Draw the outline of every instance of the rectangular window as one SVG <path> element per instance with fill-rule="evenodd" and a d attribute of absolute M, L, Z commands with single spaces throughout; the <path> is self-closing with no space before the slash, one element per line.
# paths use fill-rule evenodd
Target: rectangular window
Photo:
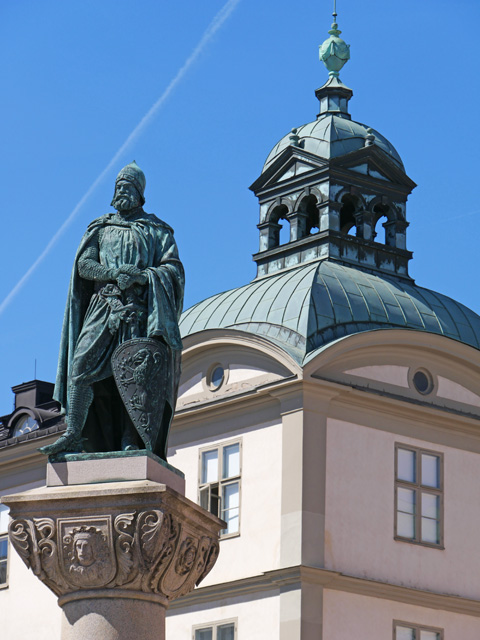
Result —
<path fill-rule="evenodd" d="M 7 575 L 8 553 L 8 538 L 7 533 L 9 516 L 8 518 L 9 509 L 4 505 L 0 504 L 0 588 L 7 586 Z"/>
<path fill-rule="evenodd" d="M 443 630 L 436 628 L 427 627 L 401 622 L 394 622 L 394 640 L 443 640 Z"/>
<path fill-rule="evenodd" d="M 217 623 L 213 623 L 208 626 L 194 628 L 193 633 L 193 640 L 237 640 L 236 626 L 237 627 L 236 621 L 224 621 Z"/>
<path fill-rule="evenodd" d="M 443 548 L 443 454 L 396 443 L 395 453 L 396 457 L 395 474 L 395 538 L 426 545 Z"/>
<path fill-rule="evenodd" d="M 230 442 L 214 448 L 200 450 L 200 467 L 199 502 L 202 507 L 226 521 L 228 527 L 222 531 L 222 536 L 239 534 L 241 459 L 241 442 Z"/>

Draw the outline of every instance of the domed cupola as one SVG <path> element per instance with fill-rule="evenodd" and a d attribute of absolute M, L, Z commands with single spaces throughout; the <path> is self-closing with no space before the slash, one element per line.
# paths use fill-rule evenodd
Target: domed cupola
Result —
<path fill-rule="evenodd" d="M 350 48 L 341 37 L 334 11 L 334 21 L 327 40 L 320 46 L 320 57 L 329 72 L 328 81 L 314 93 L 319 101 L 319 112 L 315 121 L 294 128 L 277 143 L 268 156 L 260 176 L 251 187 L 260 202 L 260 248 L 254 259 L 258 266 L 257 279 L 304 263 L 325 259 L 334 260 L 346 265 L 353 265 L 374 273 L 382 272 L 408 279 L 408 262 L 413 255 L 406 249 L 406 201 L 415 184 L 406 174 L 401 158 L 392 144 L 377 131 L 367 125 L 352 120 L 347 108 L 353 93 L 339 78 L 339 72 L 350 57 Z M 280 231 L 283 225 L 289 225 L 289 241 L 280 245 Z"/>
<path fill-rule="evenodd" d="M 340 81 L 339 72 L 350 57 L 349 47 L 342 39 L 335 19 L 327 40 L 320 46 L 320 57 L 329 71 L 329 80 L 315 93 L 321 105 L 315 122 L 294 129 L 275 146 L 267 159 L 261 175 L 251 187 L 260 201 L 260 250 L 254 257 L 258 267 L 255 279 L 244 286 L 220 293 L 198 303 L 183 313 L 181 323 L 182 338 L 207 331 L 238 332 L 258 336 L 279 347 L 303 365 L 328 345 L 349 335 L 387 329 L 404 329 L 438 334 L 480 349 L 480 317 L 465 306 L 439 293 L 417 286 L 408 275 L 408 262 L 412 255 L 406 248 L 406 201 L 415 185 L 407 176 L 400 157 L 388 140 L 366 125 L 353 121 L 347 110 L 352 91 Z M 289 225 L 290 236 L 280 245 L 281 225 Z"/>

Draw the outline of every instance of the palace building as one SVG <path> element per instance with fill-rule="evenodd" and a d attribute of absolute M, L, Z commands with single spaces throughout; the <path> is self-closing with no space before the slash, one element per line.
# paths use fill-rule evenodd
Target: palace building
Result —
<path fill-rule="evenodd" d="M 335 21 L 319 52 L 330 76 L 315 93 L 319 104 L 311 122 L 289 132 L 271 149 L 261 173 L 251 187 L 259 202 L 259 245 L 256 277 L 250 283 L 203 300 L 183 313 L 181 324 L 184 346 L 181 384 L 169 445 L 169 462 L 186 474 L 186 496 L 226 520 L 217 565 L 197 589 L 169 606 L 166 637 L 177 640 L 453 640 L 478 640 L 480 633 L 480 557 L 476 545 L 480 523 L 480 316 L 455 300 L 416 285 L 409 273 L 407 198 L 415 186 L 394 146 L 378 131 L 353 119 L 352 91 L 338 77 L 350 54 Z M 46 460 L 36 449 L 54 440 L 65 427 L 49 383 L 34 381 L 14 387 L 15 411 L 0 420 L 0 493 L 4 495 L 44 485 Z M 6 541 L 7 511 L 0 507 L 0 602 L 3 638 L 22 640 L 34 634 L 40 640 L 59 636 L 61 611 L 53 594 L 28 571 Z M 290 230 L 284 243 L 281 228 Z"/>

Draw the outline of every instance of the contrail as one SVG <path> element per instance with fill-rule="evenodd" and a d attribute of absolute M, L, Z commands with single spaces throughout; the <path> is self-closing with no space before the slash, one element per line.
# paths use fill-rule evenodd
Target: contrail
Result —
<path fill-rule="evenodd" d="M 132 131 L 107 165 L 88 189 L 38 257 L 0 304 L 0 315 L 2 314 L 14 298 L 45 258 L 75 218 L 80 210 L 87 200 L 129 147 L 135 142 L 149 124 L 194 63 L 208 43 L 227 20 L 241 0 L 228 0 L 221 10 L 217 13 L 203 34 L 198 44 L 162 94 Z"/>

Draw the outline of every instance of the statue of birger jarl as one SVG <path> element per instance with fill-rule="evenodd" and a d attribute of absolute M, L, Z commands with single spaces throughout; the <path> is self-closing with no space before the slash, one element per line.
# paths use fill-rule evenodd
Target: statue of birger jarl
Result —
<path fill-rule="evenodd" d="M 182 309 L 184 288 L 184 270 L 179 258 L 172 228 L 154 215 L 143 210 L 146 179 L 142 170 L 133 162 L 121 170 L 116 179 L 114 197 L 111 204 L 117 212 L 104 215 L 90 224 L 80 244 L 74 263 L 69 289 L 62 332 L 57 376 L 54 397 L 61 405 L 66 414 L 67 430 L 57 441 L 39 450 L 49 455 L 65 452 L 104 452 L 148 449 L 165 460 L 168 431 L 174 410 L 180 373 L 181 341 L 178 324 Z"/>

